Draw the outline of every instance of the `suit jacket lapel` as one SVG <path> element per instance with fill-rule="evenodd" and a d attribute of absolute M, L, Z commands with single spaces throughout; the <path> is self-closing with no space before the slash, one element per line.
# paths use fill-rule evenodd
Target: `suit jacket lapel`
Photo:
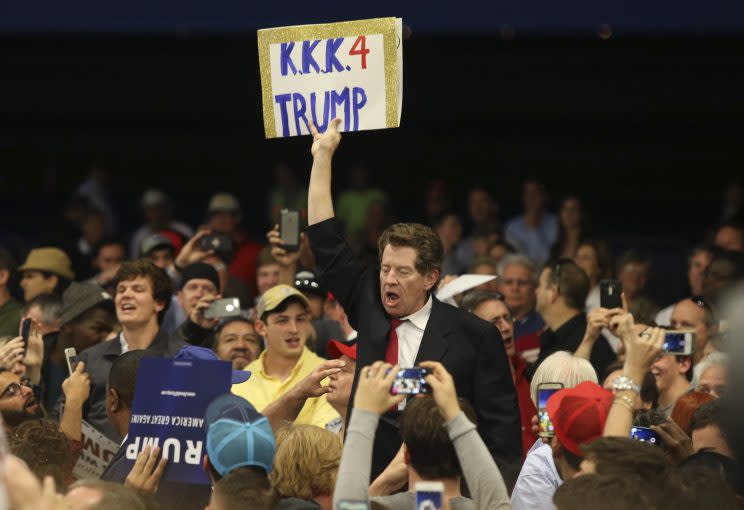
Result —
<path fill-rule="evenodd" d="M 448 337 L 451 331 L 451 326 L 446 319 L 446 305 L 442 304 L 436 297 L 433 297 L 431 313 L 424 332 L 415 363 L 417 365 L 422 361 L 441 361 L 447 351 L 449 344 Z"/>

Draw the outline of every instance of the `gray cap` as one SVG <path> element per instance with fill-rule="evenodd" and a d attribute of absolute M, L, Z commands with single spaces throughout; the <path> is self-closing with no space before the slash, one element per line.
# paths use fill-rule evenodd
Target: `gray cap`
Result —
<path fill-rule="evenodd" d="M 140 252 L 142 256 L 148 255 L 157 248 L 170 248 L 175 251 L 174 243 L 168 238 L 161 234 L 156 233 L 150 235 L 143 240 L 140 245 Z"/>
<path fill-rule="evenodd" d="M 114 311 L 114 305 L 112 296 L 103 290 L 100 286 L 93 283 L 83 282 L 72 282 L 64 292 L 62 296 L 62 305 L 60 319 L 61 326 L 75 319 L 90 309 L 100 305 L 104 305 Z"/>

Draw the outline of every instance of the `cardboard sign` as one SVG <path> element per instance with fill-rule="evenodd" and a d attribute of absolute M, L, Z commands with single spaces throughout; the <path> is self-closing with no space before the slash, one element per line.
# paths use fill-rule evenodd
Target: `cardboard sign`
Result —
<path fill-rule="evenodd" d="M 100 478 L 104 471 L 119 448 L 119 445 L 101 433 L 88 423 L 83 420 L 81 430 L 82 434 L 81 441 L 83 448 L 78 460 L 73 468 L 72 474 L 74 478 L 78 479 L 93 478 Z"/>
<path fill-rule="evenodd" d="M 156 358 L 143 358 L 140 362 L 126 447 L 126 459 L 133 464 L 138 454 L 147 446 L 159 446 L 163 455 L 168 461 L 163 479 L 175 482 L 209 484 L 209 478 L 201 468 L 203 457 L 206 453 L 204 416 L 209 403 L 216 397 L 231 390 L 231 364 L 225 361 L 179 360 Z"/>
<path fill-rule="evenodd" d="M 381 18 L 346 22 L 264 29 L 258 31 L 258 44 L 262 89 L 264 125 L 267 138 L 285 137 L 309 134 L 308 121 L 312 120 L 321 132 L 325 131 L 329 122 L 335 118 L 341 118 L 340 131 L 353 131 L 399 127 L 402 104 L 402 20 L 398 18 Z"/>

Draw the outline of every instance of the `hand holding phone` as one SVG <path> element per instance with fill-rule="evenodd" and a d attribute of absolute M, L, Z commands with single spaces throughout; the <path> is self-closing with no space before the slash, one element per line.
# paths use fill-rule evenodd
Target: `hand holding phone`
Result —
<path fill-rule="evenodd" d="M 538 407 L 539 437 L 544 438 L 552 438 L 555 434 L 554 428 L 547 411 L 547 400 L 554 394 L 565 386 L 561 383 L 555 383 L 547 382 L 538 385 Z"/>
<path fill-rule="evenodd" d="M 29 317 L 22 320 L 20 333 L 23 341 L 23 355 L 25 356 L 28 350 L 29 339 L 32 323 L 32 319 Z"/>
<path fill-rule="evenodd" d="M 282 209 L 280 213 L 280 232 L 281 246 L 287 251 L 295 252 L 299 250 L 300 238 L 300 216 L 299 211 L 294 210 Z"/>
<path fill-rule="evenodd" d="M 236 316 L 240 315 L 241 311 L 239 298 L 228 298 L 217 300 L 211 303 L 209 307 L 204 310 L 204 317 L 209 319 Z"/>
<path fill-rule="evenodd" d="M 607 309 L 622 308 L 623 306 L 621 294 L 622 294 L 622 284 L 617 280 L 608 280 L 601 280 L 599 284 L 600 288 L 600 306 Z"/>

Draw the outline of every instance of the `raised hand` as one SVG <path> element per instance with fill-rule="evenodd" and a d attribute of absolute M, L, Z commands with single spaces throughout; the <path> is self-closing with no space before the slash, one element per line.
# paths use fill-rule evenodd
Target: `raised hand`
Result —
<path fill-rule="evenodd" d="M 212 232 L 209 230 L 201 230 L 194 235 L 182 248 L 175 261 L 175 265 L 182 269 L 193 263 L 200 262 L 215 252 L 212 250 L 203 250 L 200 245 L 201 239 Z"/>
<path fill-rule="evenodd" d="M 148 446 L 143 449 L 137 457 L 135 464 L 125 480 L 125 485 L 134 489 L 144 494 L 152 495 L 157 491 L 160 479 L 162 478 L 168 460 L 164 457 L 157 461 L 160 454 L 160 448 L 156 446 L 152 448 Z"/>
<path fill-rule="evenodd" d="M 396 375 L 398 371 L 398 366 L 391 366 L 390 364 L 377 361 L 373 365 L 365 367 L 361 370 L 354 402 L 354 408 L 366 410 L 376 414 L 381 415 L 402 401 L 407 396 L 404 394 L 392 395 L 390 391 Z"/>
<path fill-rule="evenodd" d="M 324 133 L 320 133 L 312 121 L 309 121 L 310 132 L 313 137 L 313 143 L 311 147 L 311 153 L 314 157 L 325 156 L 329 157 L 333 156 L 341 141 L 341 135 L 337 129 L 342 120 L 337 118 L 330 121 L 327 129 Z"/>
<path fill-rule="evenodd" d="M 441 363 L 432 361 L 424 361 L 420 365 L 431 370 L 431 374 L 426 376 L 425 380 L 432 390 L 433 397 L 446 421 L 450 421 L 460 413 L 461 409 L 459 404 L 454 382 L 453 378 Z"/>
<path fill-rule="evenodd" d="M 275 225 L 273 229 L 267 233 L 267 238 L 271 246 L 272 246 L 271 251 L 272 256 L 278 264 L 284 267 L 296 267 L 300 255 L 300 251 L 290 252 L 283 248 L 280 235 L 279 226 Z M 302 239 L 305 234 L 300 234 Z"/>

